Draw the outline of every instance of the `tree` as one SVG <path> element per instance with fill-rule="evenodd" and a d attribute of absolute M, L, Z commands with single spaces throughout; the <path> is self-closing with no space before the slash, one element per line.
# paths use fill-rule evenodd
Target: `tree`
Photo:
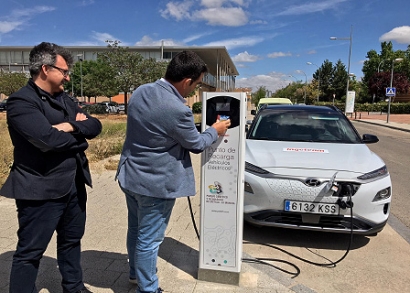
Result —
<path fill-rule="evenodd" d="M 343 96 L 345 101 L 346 97 L 346 92 L 348 73 L 347 73 L 345 65 L 340 61 L 342 60 L 338 60 L 333 70 L 332 85 L 332 87 L 334 91 L 332 95 L 330 95 L 332 98 L 334 93 L 340 100 Z"/>
<path fill-rule="evenodd" d="M 119 93 L 118 92 L 115 77 L 115 72 L 112 67 L 105 63 L 100 60 L 90 62 L 89 73 L 83 77 L 84 81 L 84 90 L 88 93 L 90 97 L 104 96 L 108 97 L 111 102 L 111 97 Z"/>
<path fill-rule="evenodd" d="M 166 66 L 164 62 L 156 62 L 155 59 L 144 59 L 140 53 L 128 51 L 128 48 L 120 47 L 116 41 L 108 45 L 111 50 L 97 54 L 97 59 L 104 63 L 108 66 L 111 67 L 114 73 L 114 78 L 117 89 L 120 92 L 124 92 L 125 111 L 127 114 L 127 108 L 128 100 L 127 93 L 145 83 L 154 81 L 164 75 Z"/>
<path fill-rule="evenodd" d="M 260 99 L 266 97 L 267 91 L 265 87 L 264 86 L 260 86 L 256 92 L 252 93 L 252 102 L 256 107 L 258 104 Z"/>
<path fill-rule="evenodd" d="M 373 75 L 368 82 L 369 93 L 373 95 L 373 94 L 377 97 L 382 97 L 384 100 L 386 90 L 385 89 L 390 86 L 391 76 L 391 72 L 381 72 Z M 400 92 L 405 93 L 409 90 L 410 84 L 405 74 L 401 73 L 397 73 L 393 72 L 393 85 L 396 89 L 396 92 Z"/>
<path fill-rule="evenodd" d="M 372 96 L 372 101 L 380 100 L 385 98 L 385 89 L 390 86 L 391 71 L 393 60 L 400 58 L 404 59 L 400 62 L 394 64 L 394 69 L 393 86 L 397 88 L 396 93 L 405 93 L 409 90 L 410 68 L 410 45 L 405 52 L 401 50 L 395 51 L 393 50 L 393 46 L 391 42 L 383 42 L 381 45 L 381 51 L 379 55 L 375 50 L 370 50 L 367 54 L 367 59 L 364 63 L 362 69 L 364 76 L 362 80 L 364 85 L 367 89 L 368 94 Z"/>
<path fill-rule="evenodd" d="M 88 102 L 90 102 L 90 97 L 94 96 L 92 92 L 89 92 L 90 88 L 87 86 L 87 82 L 85 77 L 90 73 L 91 69 L 94 65 L 95 61 L 89 60 L 83 60 L 85 61 L 78 62 L 73 65 L 72 72 L 70 76 L 70 81 L 65 84 L 65 90 L 72 92 L 73 96 L 77 97 L 81 95 L 81 79 L 83 84 L 83 93 L 82 91 L 83 97 L 88 97 Z"/>
<path fill-rule="evenodd" d="M 8 96 L 20 89 L 21 87 L 25 86 L 28 80 L 28 76 L 24 73 L 18 72 L 8 72 L 0 71 L 0 92 Z"/>
<path fill-rule="evenodd" d="M 333 63 L 326 59 L 320 68 L 320 74 L 321 78 L 320 85 L 320 100 L 323 101 L 330 101 L 332 98 L 335 91 L 335 89 L 333 85 L 334 75 L 334 70 Z"/>

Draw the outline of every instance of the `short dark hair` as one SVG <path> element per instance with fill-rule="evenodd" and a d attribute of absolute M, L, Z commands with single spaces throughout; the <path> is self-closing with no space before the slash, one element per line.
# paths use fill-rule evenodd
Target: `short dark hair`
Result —
<path fill-rule="evenodd" d="M 201 75 L 202 73 L 206 73 L 208 71 L 207 67 L 205 63 L 195 52 L 191 51 L 182 51 L 173 57 L 169 64 L 168 64 L 165 76 L 165 79 L 172 82 L 178 82 L 186 78 L 191 78 L 193 82 L 197 80 Z"/>
<path fill-rule="evenodd" d="M 32 77 L 37 75 L 40 73 L 42 65 L 55 65 L 56 61 L 57 55 L 60 55 L 66 62 L 70 70 L 73 64 L 73 57 L 70 51 L 62 47 L 52 43 L 47 42 L 43 42 L 34 47 L 30 52 L 29 57 L 29 70 Z"/>

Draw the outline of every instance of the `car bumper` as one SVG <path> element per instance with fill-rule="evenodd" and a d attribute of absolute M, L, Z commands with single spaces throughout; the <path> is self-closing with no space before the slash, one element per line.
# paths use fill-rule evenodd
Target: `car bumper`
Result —
<path fill-rule="evenodd" d="M 364 235 L 372 235 L 381 231 L 387 223 L 387 220 L 381 223 L 376 224 L 360 218 L 358 217 L 335 216 L 323 215 L 306 215 L 299 213 L 293 213 L 271 210 L 265 210 L 252 213 L 248 213 L 244 215 L 245 221 L 258 226 L 266 226 L 315 231 L 342 233 L 350 233 Z"/>
<path fill-rule="evenodd" d="M 320 186 L 316 187 L 308 187 L 300 181 L 291 179 L 271 178 L 262 178 L 253 174 L 246 173 L 245 180 L 249 188 L 245 188 L 244 209 L 244 217 L 246 221 L 256 225 L 281 227 L 310 230 L 316 230 L 343 233 L 349 233 L 353 227 L 353 234 L 373 234 L 382 230 L 386 223 L 389 215 L 390 209 L 391 196 L 383 200 L 373 201 L 378 191 L 390 187 L 391 190 L 391 181 L 389 175 L 378 180 L 366 183 L 360 182 L 354 182 L 361 185 L 351 198 L 353 205 L 353 218 L 349 208 L 344 209 L 340 208 L 338 215 L 322 214 L 315 214 L 296 212 L 290 212 L 284 211 L 284 204 L 285 200 L 293 200 L 307 202 L 336 203 L 339 198 L 342 200 L 347 201 L 349 197 L 323 196 L 322 192 L 326 182 Z M 253 192 L 248 192 L 250 188 Z"/>

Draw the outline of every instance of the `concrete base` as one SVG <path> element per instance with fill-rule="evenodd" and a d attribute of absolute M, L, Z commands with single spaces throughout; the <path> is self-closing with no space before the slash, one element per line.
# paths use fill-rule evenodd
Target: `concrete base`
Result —
<path fill-rule="evenodd" d="M 239 286 L 240 277 L 240 273 L 238 272 L 230 272 L 214 270 L 207 269 L 203 269 L 199 268 L 198 273 L 198 280 L 212 282 L 224 284 L 235 285 Z"/>

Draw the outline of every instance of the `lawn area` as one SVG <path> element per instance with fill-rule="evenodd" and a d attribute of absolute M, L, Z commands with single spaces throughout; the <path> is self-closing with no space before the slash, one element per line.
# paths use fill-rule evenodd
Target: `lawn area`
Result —
<path fill-rule="evenodd" d="M 126 128 L 126 123 L 127 115 L 123 114 L 105 114 L 103 115 L 92 115 L 99 119 L 103 126 L 101 134 L 97 137 L 89 141 L 89 147 L 86 152 L 88 158 L 92 169 L 96 169 L 101 170 L 108 169 L 112 170 L 117 168 L 118 160 L 109 158 L 121 153 L 123 143 L 125 138 Z M 6 112 L 0 112 L 0 144 L 2 147 L 2 151 L 0 155 L 0 185 L 2 185 L 7 177 L 13 161 L 13 149 L 7 128 L 6 117 Z M 201 121 L 201 114 L 195 114 L 195 124 Z"/>

